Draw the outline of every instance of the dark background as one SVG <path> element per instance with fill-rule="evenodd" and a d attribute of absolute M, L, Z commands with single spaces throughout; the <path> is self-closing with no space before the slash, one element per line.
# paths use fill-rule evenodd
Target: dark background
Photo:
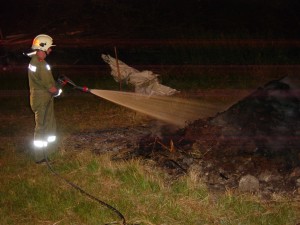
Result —
<path fill-rule="evenodd" d="M 40 33 L 46 33 L 53 37 L 57 46 L 53 54 L 57 64 L 87 64 L 92 65 L 103 64 L 99 58 L 102 53 L 114 55 L 114 47 L 118 48 L 119 57 L 130 64 L 298 64 L 300 60 L 299 50 L 300 42 L 300 0 L 274 0 L 270 1 L 252 0 L 95 0 L 40 1 L 36 0 L 27 1 L 16 0 L 2 3 L 0 8 L 1 50 L 0 54 L 2 63 L 25 63 L 27 59 L 22 58 L 21 53 L 29 49 L 33 38 Z"/>
<path fill-rule="evenodd" d="M 29 1 L 15 0 L 2 3 L 0 9 L 1 16 L 0 18 L 3 35 L 9 35 L 23 33 L 33 36 L 39 33 L 46 33 L 60 35 L 65 35 L 71 32 L 82 31 L 81 36 L 98 36 L 102 38 L 214 38 L 238 38 L 242 37 L 261 38 L 299 38 L 300 18 L 300 2 L 296 0 L 274 0 L 270 1 L 252 0 L 129 0 L 87 0 L 81 1 L 77 0 L 55 1 L 47 0 L 43 1 L 33 0 Z"/>

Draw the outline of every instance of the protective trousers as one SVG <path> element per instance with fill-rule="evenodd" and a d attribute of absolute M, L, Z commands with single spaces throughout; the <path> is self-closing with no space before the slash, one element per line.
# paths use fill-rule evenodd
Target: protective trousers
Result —
<path fill-rule="evenodd" d="M 34 140 L 37 141 L 45 141 L 47 144 L 47 138 L 51 136 L 55 136 L 56 130 L 56 122 L 54 112 L 54 102 L 53 97 L 52 97 L 48 94 L 46 95 L 42 95 L 36 96 L 32 96 L 31 101 L 31 108 L 35 115 L 35 121 Z M 33 158 L 34 156 L 35 161 L 39 161 L 43 159 L 44 159 L 44 153 L 49 153 L 50 149 L 51 146 L 47 146 L 38 149 L 34 149 Z"/>

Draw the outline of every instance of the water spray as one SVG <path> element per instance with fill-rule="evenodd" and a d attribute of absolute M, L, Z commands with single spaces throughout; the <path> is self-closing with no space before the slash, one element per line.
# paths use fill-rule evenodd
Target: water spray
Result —
<path fill-rule="evenodd" d="M 78 90 L 85 92 L 90 93 L 102 98 L 133 110 L 147 115 L 168 123 L 175 125 L 179 128 L 184 127 L 187 123 L 192 122 L 197 119 L 205 118 L 209 117 L 213 115 L 221 110 L 224 110 L 225 106 L 220 104 L 214 105 L 204 101 L 198 101 L 171 96 L 167 96 L 149 95 L 136 93 L 108 90 L 94 89 L 90 89 L 85 86 L 79 86 L 74 83 L 71 79 L 65 76 L 59 76 L 58 83 L 62 86 L 69 85 Z"/>

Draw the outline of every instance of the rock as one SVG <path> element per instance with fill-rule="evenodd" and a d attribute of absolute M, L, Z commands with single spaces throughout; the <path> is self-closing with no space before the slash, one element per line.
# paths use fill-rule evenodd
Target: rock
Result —
<path fill-rule="evenodd" d="M 295 167 L 297 168 L 294 168 L 290 175 L 291 178 L 298 177 L 300 177 L 300 167 Z"/>
<path fill-rule="evenodd" d="M 185 163 L 186 165 L 191 166 L 193 162 L 193 158 L 188 157 L 184 157 L 182 161 L 184 165 Z"/>
<path fill-rule="evenodd" d="M 268 182 L 272 180 L 272 173 L 269 171 L 265 171 L 261 173 L 258 178 L 260 182 L 261 181 Z"/>
<path fill-rule="evenodd" d="M 296 186 L 300 188 L 300 179 L 299 177 L 296 181 Z"/>
<path fill-rule="evenodd" d="M 242 177 L 239 182 L 239 191 L 244 192 L 258 192 L 259 190 L 259 180 L 255 177 L 251 175 L 248 174 L 248 175 Z"/>
<path fill-rule="evenodd" d="M 273 181 L 277 181 L 282 179 L 282 176 L 278 175 L 280 174 L 275 174 L 274 175 L 275 171 L 272 172 L 268 170 L 264 171 L 258 176 L 259 181 L 268 182 Z"/>

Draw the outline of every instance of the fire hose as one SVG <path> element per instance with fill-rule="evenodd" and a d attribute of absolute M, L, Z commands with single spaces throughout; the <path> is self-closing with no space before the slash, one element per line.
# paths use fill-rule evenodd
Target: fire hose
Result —
<path fill-rule="evenodd" d="M 63 87 L 67 85 L 68 84 L 74 88 L 75 89 L 85 92 L 90 92 L 89 88 L 85 86 L 79 86 L 77 85 L 69 78 L 66 76 L 63 75 L 59 76 L 59 77 L 57 81 L 59 86 Z"/>
<path fill-rule="evenodd" d="M 122 213 L 114 207 L 96 197 L 91 194 L 90 194 L 77 185 L 73 183 L 67 179 L 62 176 L 57 172 L 53 169 L 48 160 L 45 150 L 43 152 L 46 162 L 47 166 L 51 172 L 71 186 L 77 190 L 82 194 L 86 195 L 86 196 L 102 205 L 116 213 L 121 220 L 123 225 L 126 225 L 126 220 Z M 58 84 L 62 87 L 68 84 L 72 86 L 75 89 L 80 90 L 84 92 L 90 92 L 88 88 L 85 86 L 82 87 L 77 85 L 71 80 L 68 77 L 64 76 L 60 76 L 58 79 Z M 48 109 L 50 104 L 53 99 L 53 95 L 47 104 L 43 121 L 43 125 L 45 122 L 45 120 Z"/>

